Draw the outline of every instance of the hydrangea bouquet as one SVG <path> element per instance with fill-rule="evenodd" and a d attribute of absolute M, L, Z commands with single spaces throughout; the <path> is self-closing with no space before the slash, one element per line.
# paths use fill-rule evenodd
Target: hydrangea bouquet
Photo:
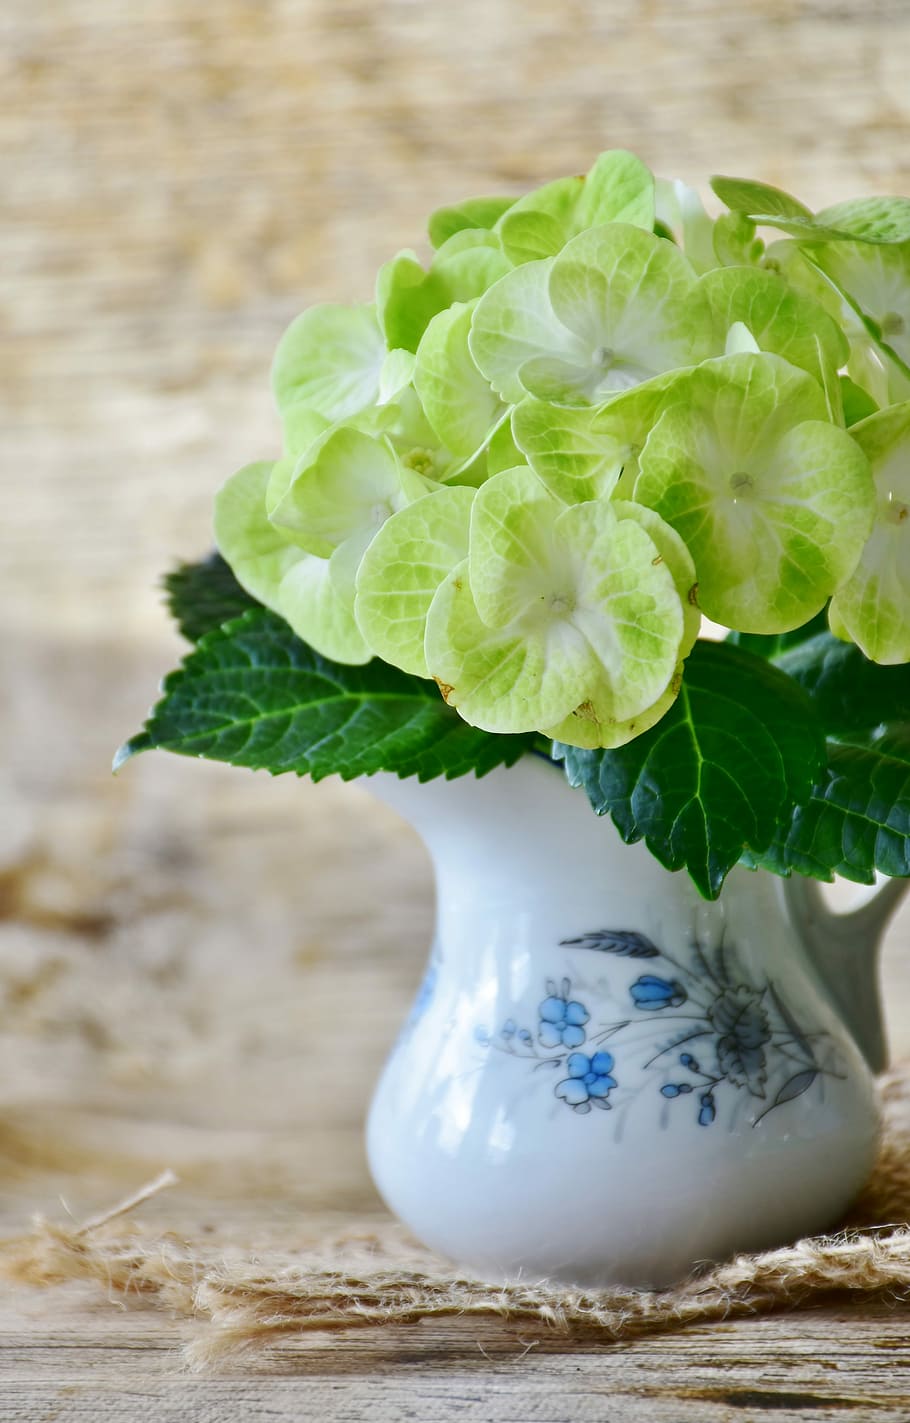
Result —
<path fill-rule="evenodd" d="M 533 751 L 554 757 L 628 841 L 642 839 L 667 869 L 687 868 L 703 896 L 715 897 L 733 863 L 824 878 L 910 875 L 910 199 L 858 199 L 815 214 L 780 189 L 719 177 L 711 185 L 725 211 L 713 219 L 690 188 L 659 180 L 630 152 L 607 151 L 585 176 L 555 180 L 523 197 L 474 198 L 431 215 L 429 263 L 407 250 L 381 267 L 372 303 L 313 306 L 294 321 L 278 345 L 272 379 L 284 439 L 280 456 L 235 473 L 215 500 L 217 555 L 169 576 L 170 605 L 195 649 L 165 683 L 163 699 L 117 760 L 151 747 L 300 775 L 478 776 Z M 698 639 L 703 615 L 728 634 Z"/>

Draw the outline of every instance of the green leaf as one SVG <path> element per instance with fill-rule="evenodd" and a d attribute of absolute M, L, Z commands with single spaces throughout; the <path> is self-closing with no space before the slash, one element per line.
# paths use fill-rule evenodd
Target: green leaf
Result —
<path fill-rule="evenodd" d="M 828 633 L 827 607 L 803 625 L 790 631 L 776 634 L 766 635 L 749 633 L 731 632 L 726 639 L 729 644 L 740 647 L 749 652 L 766 659 L 776 659 L 784 652 L 815 637 L 818 633 Z"/>
<path fill-rule="evenodd" d="M 570 784 L 584 787 L 597 814 L 609 812 L 627 844 L 643 838 L 658 861 L 671 871 L 685 866 L 703 897 L 717 898 L 726 875 L 745 850 L 764 851 L 793 806 L 807 799 L 823 765 L 823 737 L 809 696 L 775 667 L 727 643 L 698 642 L 687 662 L 680 697 L 656 726 L 619 749 L 593 752 L 558 745 L 554 752 L 564 760 Z"/>
<path fill-rule="evenodd" d="M 795 872 L 829 882 L 836 875 L 864 884 L 874 884 L 876 871 L 889 876 L 910 877 L 910 724 L 906 723 L 865 739 L 857 735 L 855 743 L 829 742 L 829 763 L 807 803 L 797 808 L 787 829 L 764 854 L 750 857 L 748 864 L 785 875 Z"/>
<path fill-rule="evenodd" d="M 910 664 L 883 666 L 869 661 L 854 643 L 844 642 L 824 631 L 775 657 L 777 666 L 794 680 L 812 697 L 828 737 L 851 739 L 854 733 L 871 733 L 881 725 L 891 723 L 910 723 Z"/>
<path fill-rule="evenodd" d="M 883 667 L 869 661 L 857 647 L 823 632 L 776 657 L 776 664 L 810 695 L 828 736 L 828 762 L 806 803 L 796 807 L 768 850 L 746 862 L 785 875 L 795 872 L 825 880 L 837 875 L 862 883 L 873 884 L 876 872 L 899 876 L 910 875 L 910 665 Z"/>
<path fill-rule="evenodd" d="M 141 751 L 157 748 L 279 774 L 290 771 L 317 780 L 334 773 L 346 780 L 383 770 L 427 780 L 441 775 L 452 778 L 473 772 L 481 776 L 497 765 L 512 765 L 533 745 L 533 738 L 510 736 L 492 737 L 467 725 L 444 703 L 433 683 L 402 673 L 376 660 L 364 666 L 339 665 L 324 659 L 294 635 L 284 620 L 264 610 L 254 610 L 220 630 L 209 633 L 164 684 L 164 694 L 143 730 L 117 753 L 115 769 Z"/>
<path fill-rule="evenodd" d="M 182 564 L 166 575 L 163 581 L 167 605 L 183 636 L 194 644 L 206 633 L 240 616 L 249 609 L 261 605 L 243 589 L 220 552 L 212 552 L 205 560 L 190 564 Z"/>

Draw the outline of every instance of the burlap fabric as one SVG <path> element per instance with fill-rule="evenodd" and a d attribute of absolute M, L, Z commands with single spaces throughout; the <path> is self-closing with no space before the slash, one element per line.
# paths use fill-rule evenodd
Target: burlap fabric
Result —
<path fill-rule="evenodd" d="M 64 1226 L 39 1218 L 30 1234 L 3 1243 L 0 1268 L 8 1280 L 46 1287 L 77 1279 L 96 1281 L 113 1299 L 132 1296 L 204 1324 L 187 1348 L 186 1363 L 193 1368 L 207 1368 L 252 1351 L 264 1351 L 282 1336 L 411 1323 L 427 1316 L 496 1316 L 535 1329 L 614 1342 L 687 1325 L 816 1303 L 833 1295 L 858 1299 L 882 1294 L 903 1302 L 910 1290 L 910 1064 L 903 1064 L 881 1080 L 885 1130 L 876 1172 L 837 1234 L 807 1239 L 774 1251 L 742 1256 L 699 1273 L 671 1290 L 650 1293 L 619 1288 L 594 1292 L 523 1281 L 493 1286 L 456 1270 L 411 1242 L 395 1223 L 365 1232 L 353 1227 L 334 1240 L 292 1241 L 261 1252 L 230 1246 L 217 1236 L 196 1240 L 142 1228 L 134 1213 L 151 1194 L 180 1183 L 168 1172 L 112 1211 L 78 1225 Z"/>

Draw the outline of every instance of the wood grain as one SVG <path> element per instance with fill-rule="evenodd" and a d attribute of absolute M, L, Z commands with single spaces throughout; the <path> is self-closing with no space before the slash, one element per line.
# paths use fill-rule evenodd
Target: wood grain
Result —
<path fill-rule="evenodd" d="M 903 1315 L 885 1306 L 864 1309 L 861 1330 L 850 1311 L 815 1310 L 736 1325 L 718 1325 L 615 1348 L 579 1340 L 572 1347 L 503 1326 L 449 1323 L 363 1333 L 276 1348 L 258 1374 L 240 1367 L 216 1379 L 175 1374 L 176 1351 L 194 1327 L 169 1325 L 141 1310 L 113 1313 L 75 1291 L 59 1307 L 50 1327 L 45 1302 L 19 1299 L 17 1316 L 1 1311 L 3 1389 L 0 1423 L 37 1423 L 54 1418 L 69 1423 L 111 1423 L 140 1418 L 182 1423 L 235 1419 L 326 1417 L 341 1423 L 398 1423 L 404 1419 L 489 1423 L 490 1418 L 546 1423 L 678 1423 L 683 1418 L 718 1423 L 772 1416 L 781 1423 L 833 1419 L 846 1423 L 906 1423 L 909 1348 Z"/>
<path fill-rule="evenodd" d="M 110 753 L 141 721 L 160 674 L 180 653 L 154 589 L 162 568 L 209 547 L 211 494 L 233 468 L 276 449 L 266 372 L 280 329 L 305 303 L 367 296 L 377 265 L 401 246 L 422 247 L 423 217 L 434 206 L 473 192 L 511 190 L 585 167 L 603 146 L 631 146 L 660 172 L 703 184 L 710 171 L 754 174 L 794 190 L 813 205 L 864 192 L 910 191 L 910 9 L 900 0 L 851 5 L 817 0 L 559 0 L 462 0 L 458 6 L 368 0 L 8 0 L 0 15 L 0 466 L 5 496 L 0 524 L 0 730 L 0 1214 L 12 1230 L 34 1209 L 91 1211 L 168 1164 L 180 1170 L 188 1196 L 165 1207 L 179 1225 L 202 1199 L 222 1217 L 254 1203 L 261 1212 L 379 1211 L 362 1159 L 361 1123 L 372 1082 L 419 975 L 433 910 L 426 858 L 413 836 L 358 788 L 272 781 L 211 766 L 153 757 L 111 780 Z M 449 1325 L 280 1350 L 268 1379 L 198 1380 L 176 1375 L 174 1350 L 184 1327 L 77 1292 L 0 1302 L 2 1420 L 266 1417 L 642 1420 L 908 1416 L 903 1314 L 880 1309 L 812 1313 L 701 1330 L 615 1349 L 523 1344 L 506 1330 Z M 908 915 L 890 933 L 887 975 L 892 1038 L 910 1051 Z"/>

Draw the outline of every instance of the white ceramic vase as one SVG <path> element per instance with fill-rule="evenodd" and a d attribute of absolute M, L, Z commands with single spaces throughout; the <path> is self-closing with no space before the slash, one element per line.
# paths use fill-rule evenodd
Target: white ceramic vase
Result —
<path fill-rule="evenodd" d="M 903 881 L 851 916 L 830 915 L 811 883 L 734 868 L 717 903 L 701 901 L 685 873 L 666 873 L 642 845 L 626 846 L 608 820 L 595 817 L 584 794 L 569 787 L 560 768 L 531 755 L 515 766 L 477 778 L 424 784 L 380 774 L 368 786 L 413 824 L 431 852 L 437 883 L 437 934 L 424 984 L 375 1093 L 368 1126 L 368 1155 L 376 1184 L 391 1209 L 429 1246 L 489 1277 L 547 1278 L 584 1285 L 665 1286 L 702 1262 L 784 1242 L 834 1225 L 870 1172 L 879 1135 L 873 1072 L 884 1060 L 874 948 Z"/>

